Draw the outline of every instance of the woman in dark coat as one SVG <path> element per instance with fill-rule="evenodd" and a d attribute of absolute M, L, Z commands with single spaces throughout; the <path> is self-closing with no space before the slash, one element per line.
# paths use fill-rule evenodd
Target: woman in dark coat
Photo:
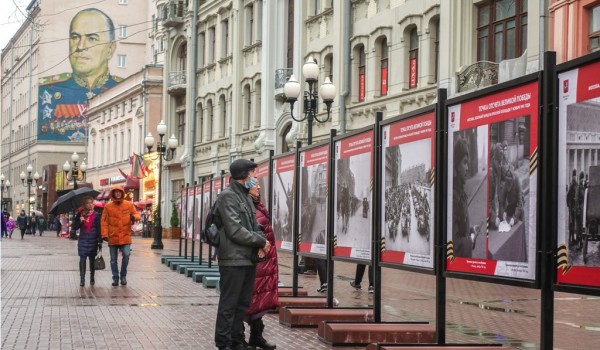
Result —
<path fill-rule="evenodd" d="M 264 324 L 261 317 L 266 313 L 277 308 L 279 304 L 278 297 L 278 266 L 276 249 L 270 249 L 266 255 L 262 249 L 259 252 L 259 262 L 256 269 L 256 275 L 251 303 L 246 314 L 246 321 L 250 326 L 250 331 L 249 345 L 262 349 L 273 350 L 276 346 L 267 342 L 263 336 Z M 258 223 L 264 227 L 264 235 L 274 248 L 275 246 L 275 239 L 270 220 L 270 215 L 268 211 L 260 200 L 260 186 L 257 182 L 249 191 L 255 205 L 256 215 Z"/>
<path fill-rule="evenodd" d="M 85 286 L 86 259 L 90 261 L 90 285 L 95 285 L 94 272 L 95 274 L 94 264 L 94 259 L 102 242 L 101 237 L 101 215 L 94 211 L 93 197 L 85 197 L 83 204 L 83 210 L 77 213 L 73 221 L 73 230 L 80 230 L 78 241 L 78 254 L 80 258 L 79 266 L 80 276 L 80 286 Z"/>

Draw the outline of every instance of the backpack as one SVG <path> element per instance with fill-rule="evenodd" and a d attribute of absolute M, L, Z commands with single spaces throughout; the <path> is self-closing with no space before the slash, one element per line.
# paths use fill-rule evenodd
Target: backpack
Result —
<path fill-rule="evenodd" d="M 204 226 L 201 235 L 201 241 L 210 245 L 214 247 L 218 247 L 220 240 L 220 233 L 224 230 L 223 225 L 220 217 L 218 211 L 218 201 L 216 201 L 209 211 L 205 220 Z"/>

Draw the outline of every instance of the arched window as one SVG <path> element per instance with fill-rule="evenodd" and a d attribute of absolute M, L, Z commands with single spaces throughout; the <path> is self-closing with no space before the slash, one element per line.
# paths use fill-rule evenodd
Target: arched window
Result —
<path fill-rule="evenodd" d="M 409 88 L 413 88 L 417 87 L 418 79 L 418 54 L 419 46 L 417 28 L 415 27 L 410 31 L 410 35 L 409 60 Z"/>
<path fill-rule="evenodd" d="M 365 49 L 362 44 L 359 49 L 359 63 L 358 67 L 359 89 L 359 102 L 365 101 L 366 81 L 366 60 Z"/>
<path fill-rule="evenodd" d="M 245 105 L 244 115 L 245 117 L 244 121 L 245 125 L 243 125 L 243 130 L 248 130 L 251 128 L 252 124 L 252 103 L 251 96 L 250 87 L 251 86 L 247 85 L 244 88 L 244 93 L 243 93 Z"/>
<path fill-rule="evenodd" d="M 207 113 L 206 137 L 206 141 L 210 141 L 212 140 L 214 119 L 213 118 L 213 104 L 211 99 L 207 103 L 207 109 L 206 113 Z"/>
<path fill-rule="evenodd" d="M 179 58 L 178 56 L 179 62 L 179 67 L 181 71 L 185 71 L 186 70 L 187 60 L 187 43 L 183 43 L 181 47 L 179 53 Z"/>
<path fill-rule="evenodd" d="M 380 96 L 386 96 L 388 91 L 388 62 L 389 52 L 387 42 L 387 38 L 383 38 L 381 41 L 380 46 L 381 57 L 380 62 L 380 77 L 381 81 L 380 90 Z"/>

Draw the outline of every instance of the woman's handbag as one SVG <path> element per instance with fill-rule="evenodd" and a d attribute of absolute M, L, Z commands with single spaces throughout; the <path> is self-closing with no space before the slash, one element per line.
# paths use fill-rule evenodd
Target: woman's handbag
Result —
<path fill-rule="evenodd" d="M 102 249 L 100 248 L 98 253 L 99 255 L 100 256 L 96 255 L 96 257 L 94 263 L 95 270 L 104 270 L 105 268 L 105 262 L 102 255 Z"/>

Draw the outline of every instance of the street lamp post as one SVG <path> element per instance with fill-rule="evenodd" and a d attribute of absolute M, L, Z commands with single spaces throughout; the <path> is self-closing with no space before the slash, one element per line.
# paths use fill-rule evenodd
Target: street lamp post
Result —
<path fill-rule="evenodd" d="M 80 169 L 85 179 L 85 175 L 87 168 L 85 161 L 84 161 L 78 166 L 77 164 L 79 160 L 79 156 L 75 151 L 71 156 L 71 160 L 73 164 L 72 166 L 67 159 L 62 167 L 66 178 L 69 179 L 69 171 L 71 171 L 70 176 L 73 182 L 73 189 L 78 189 L 77 181 L 78 177 L 78 173 Z"/>
<path fill-rule="evenodd" d="M 27 188 L 27 215 L 29 216 L 31 213 L 31 209 L 30 196 L 31 188 L 37 186 L 37 181 L 40 177 L 39 173 L 36 171 L 34 175 L 32 176 L 33 167 L 29 164 L 26 169 L 27 171 L 27 176 L 24 171 L 20 173 L 20 177 L 22 181 L 22 185 Z M 33 183 L 35 179 L 35 184 Z"/>
<path fill-rule="evenodd" d="M 1 188 L 0 197 L 3 198 L 3 195 L 5 191 L 9 194 L 10 182 L 7 178 L 5 181 L 5 177 L 4 174 L 0 174 L 0 178 Z M 6 208 L 4 206 L 4 202 L 2 201 L 3 206 L 2 209 L 2 210 L 6 210 Z"/>
<path fill-rule="evenodd" d="M 293 120 L 300 122 L 307 120 L 308 124 L 308 144 L 312 144 L 312 131 L 313 119 L 320 123 L 324 123 L 328 121 L 330 116 L 331 106 L 336 94 L 336 89 L 328 76 L 320 87 L 318 94 L 315 86 L 319 74 L 319 70 L 318 66 L 312 57 L 309 57 L 303 66 L 302 73 L 309 87 L 309 91 L 304 91 L 303 97 L 304 105 L 303 113 L 305 117 L 299 118 L 294 117 L 293 112 L 293 107 L 300 95 L 301 86 L 293 74 L 284 87 L 284 93 L 290 106 L 290 113 Z M 320 119 L 317 115 L 317 107 L 319 94 L 326 106 L 327 110 L 327 115 L 325 119 Z"/>
<path fill-rule="evenodd" d="M 163 119 L 157 126 L 157 132 L 159 136 L 159 140 L 157 144 L 158 168 L 158 178 L 157 185 L 159 186 L 158 195 L 158 201 L 156 209 L 156 215 L 154 233 L 153 242 L 151 245 L 151 249 L 163 249 L 162 237 L 161 202 L 161 198 L 162 188 L 160 188 L 162 175 L 162 160 L 169 161 L 173 159 L 178 143 L 178 141 L 174 134 L 168 139 L 167 143 L 163 142 L 163 139 L 167 132 L 167 127 Z M 148 133 L 145 139 L 145 144 L 150 154 L 155 140 L 151 133 Z"/>

